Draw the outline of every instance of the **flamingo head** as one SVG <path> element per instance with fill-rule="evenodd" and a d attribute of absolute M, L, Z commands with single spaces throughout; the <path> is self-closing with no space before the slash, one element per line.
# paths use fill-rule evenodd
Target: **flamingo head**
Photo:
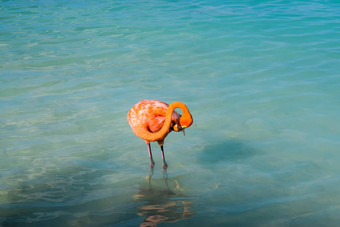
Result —
<path fill-rule="evenodd" d="M 184 116 L 184 115 L 180 117 L 179 121 L 175 122 L 173 123 L 175 123 L 172 127 L 173 130 L 176 131 L 181 131 L 183 130 L 184 132 L 184 129 L 190 127 L 193 122 L 193 120 L 190 114 L 190 116 Z"/>

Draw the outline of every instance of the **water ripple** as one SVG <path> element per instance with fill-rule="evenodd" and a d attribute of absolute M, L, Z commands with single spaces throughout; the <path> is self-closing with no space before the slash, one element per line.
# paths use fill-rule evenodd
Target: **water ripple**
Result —
<path fill-rule="evenodd" d="M 157 207 L 157 202 L 163 201 L 160 207 L 176 203 L 168 209 L 180 209 L 169 213 L 171 221 L 188 206 L 191 220 L 177 220 L 179 224 L 198 225 L 256 225 L 332 224 L 338 221 L 339 169 L 338 163 L 340 98 L 339 61 L 339 5 L 334 1 L 294 1 L 280 0 L 267 2 L 175 1 L 113 1 L 99 0 L 86 3 L 59 1 L 1 1 L 0 72 L 0 225 L 132 225 L 137 226 L 147 219 L 166 217 L 165 213 L 154 217 L 142 208 Z M 188 129 L 185 137 L 175 133 L 170 133 L 165 145 L 170 186 L 189 195 L 186 201 L 179 195 L 170 196 L 159 190 L 151 197 L 141 181 L 148 174 L 148 158 L 145 143 L 133 135 L 126 121 L 126 113 L 137 101 L 149 98 L 169 102 L 182 101 L 188 105 L 193 115 L 196 127 Z M 164 182 L 161 165 L 155 164 L 155 184 Z M 155 158 L 160 164 L 161 156 L 156 144 L 153 148 Z M 136 201 L 139 192 L 145 200 Z"/>

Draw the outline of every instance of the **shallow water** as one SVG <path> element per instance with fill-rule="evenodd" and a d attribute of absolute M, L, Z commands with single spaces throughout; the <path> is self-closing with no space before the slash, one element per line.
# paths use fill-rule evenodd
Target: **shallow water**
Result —
<path fill-rule="evenodd" d="M 226 226 L 337 226 L 340 222 L 340 161 L 338 152 L 340 143 L 340 74 L 340 5 L 335 1 L 272 1 L 265 3 L 258 1 L 103 1 L 78 1 L 1 1 L 0 74 L 0 226 L 135 226 L 155 223 L 161 226 Z M 162 169 L 161 157 L 157 143 L 152 145 L 156 166 L 151 174 L 145 143 L 133 134 L 126 120 L 127 111 L 140 99 L 157 99 L 167 102 L 182 101 L 188 106 L 194 118 L 195 125 L 186 130 L 185 138 L 181 133 L 170 133 L 165 144 L 165 153 L 169 167 L 165 173 Z"/>

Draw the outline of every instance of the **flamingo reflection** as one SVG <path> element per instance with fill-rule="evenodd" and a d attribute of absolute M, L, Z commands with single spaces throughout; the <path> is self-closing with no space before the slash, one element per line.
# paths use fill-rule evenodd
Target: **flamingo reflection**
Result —
<path fill-rule="evenodd" d="M 144 222 L 139 226 L 157 226 L 158 223 L 167 222 L 175 222 L 179 221 L 183 219 L 188 219 L 196 213 L 192 209 L 194 203 L 189 196 L 184 195 L 184 190 L 182 186 L 177 178 L 168 178 L 166 169 L 163 169 L 163 175 L 162 179 L 152 178 L 153 172 L 153 168 L 150 168 L 146 179 L 141 186 L 140 190 L 135 194 L 134 198 L 136 201 L 141 203 L 141 205 L 137 207 L 137 215 L 145 217 Z"/>

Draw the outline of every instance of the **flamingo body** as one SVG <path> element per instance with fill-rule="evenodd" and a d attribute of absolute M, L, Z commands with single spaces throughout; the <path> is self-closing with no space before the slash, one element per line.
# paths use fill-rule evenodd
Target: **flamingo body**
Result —
<path fill-rule="evenodd" d="M 173 103 L 169 105 L 166 103 L 156 100 L 142 100 L 133 106 L 129 111 L 127 115 L 127 119 L 133 131 L 136 135 L 144 140 L 148 146 L 148 149 L 152 168 L 154 164 L 151 151 L 150 142 L 155 142 L 156 140 L 161 147 L 163 163 L 165 169 L 167 165 L 165 161 L 163 146 L 164 140 L 168 134 L 172 131 L 181 131 L 188 127 L 192 124 L 192 117 L 187 107 L 183 103 L 177 102 Z M 183 112 L 183 117 L 177 111 L 176 113 L 175 108 L 181 108 Z"/>
<path fill-rule="evenodd" d="M 165 119 L 169 104 L 156 100 L 142 100 L 133 106 L 128 113 L 127 118 L 130 125 L 133 131 L 142 128 L 146 131 L 153 133 L 157 132 L 161 129 L 164 124 Z M 172 118 L 173 124 L 179 121 L 180 116 L 175 110 L 172 114 Z M 165 138 L 171 131 L 170 127 L 167 133 L 157 140 L 157 142 L 162 144 Z M 147 142 L 153 142 L 151 141 L 146 141 Z"/>

